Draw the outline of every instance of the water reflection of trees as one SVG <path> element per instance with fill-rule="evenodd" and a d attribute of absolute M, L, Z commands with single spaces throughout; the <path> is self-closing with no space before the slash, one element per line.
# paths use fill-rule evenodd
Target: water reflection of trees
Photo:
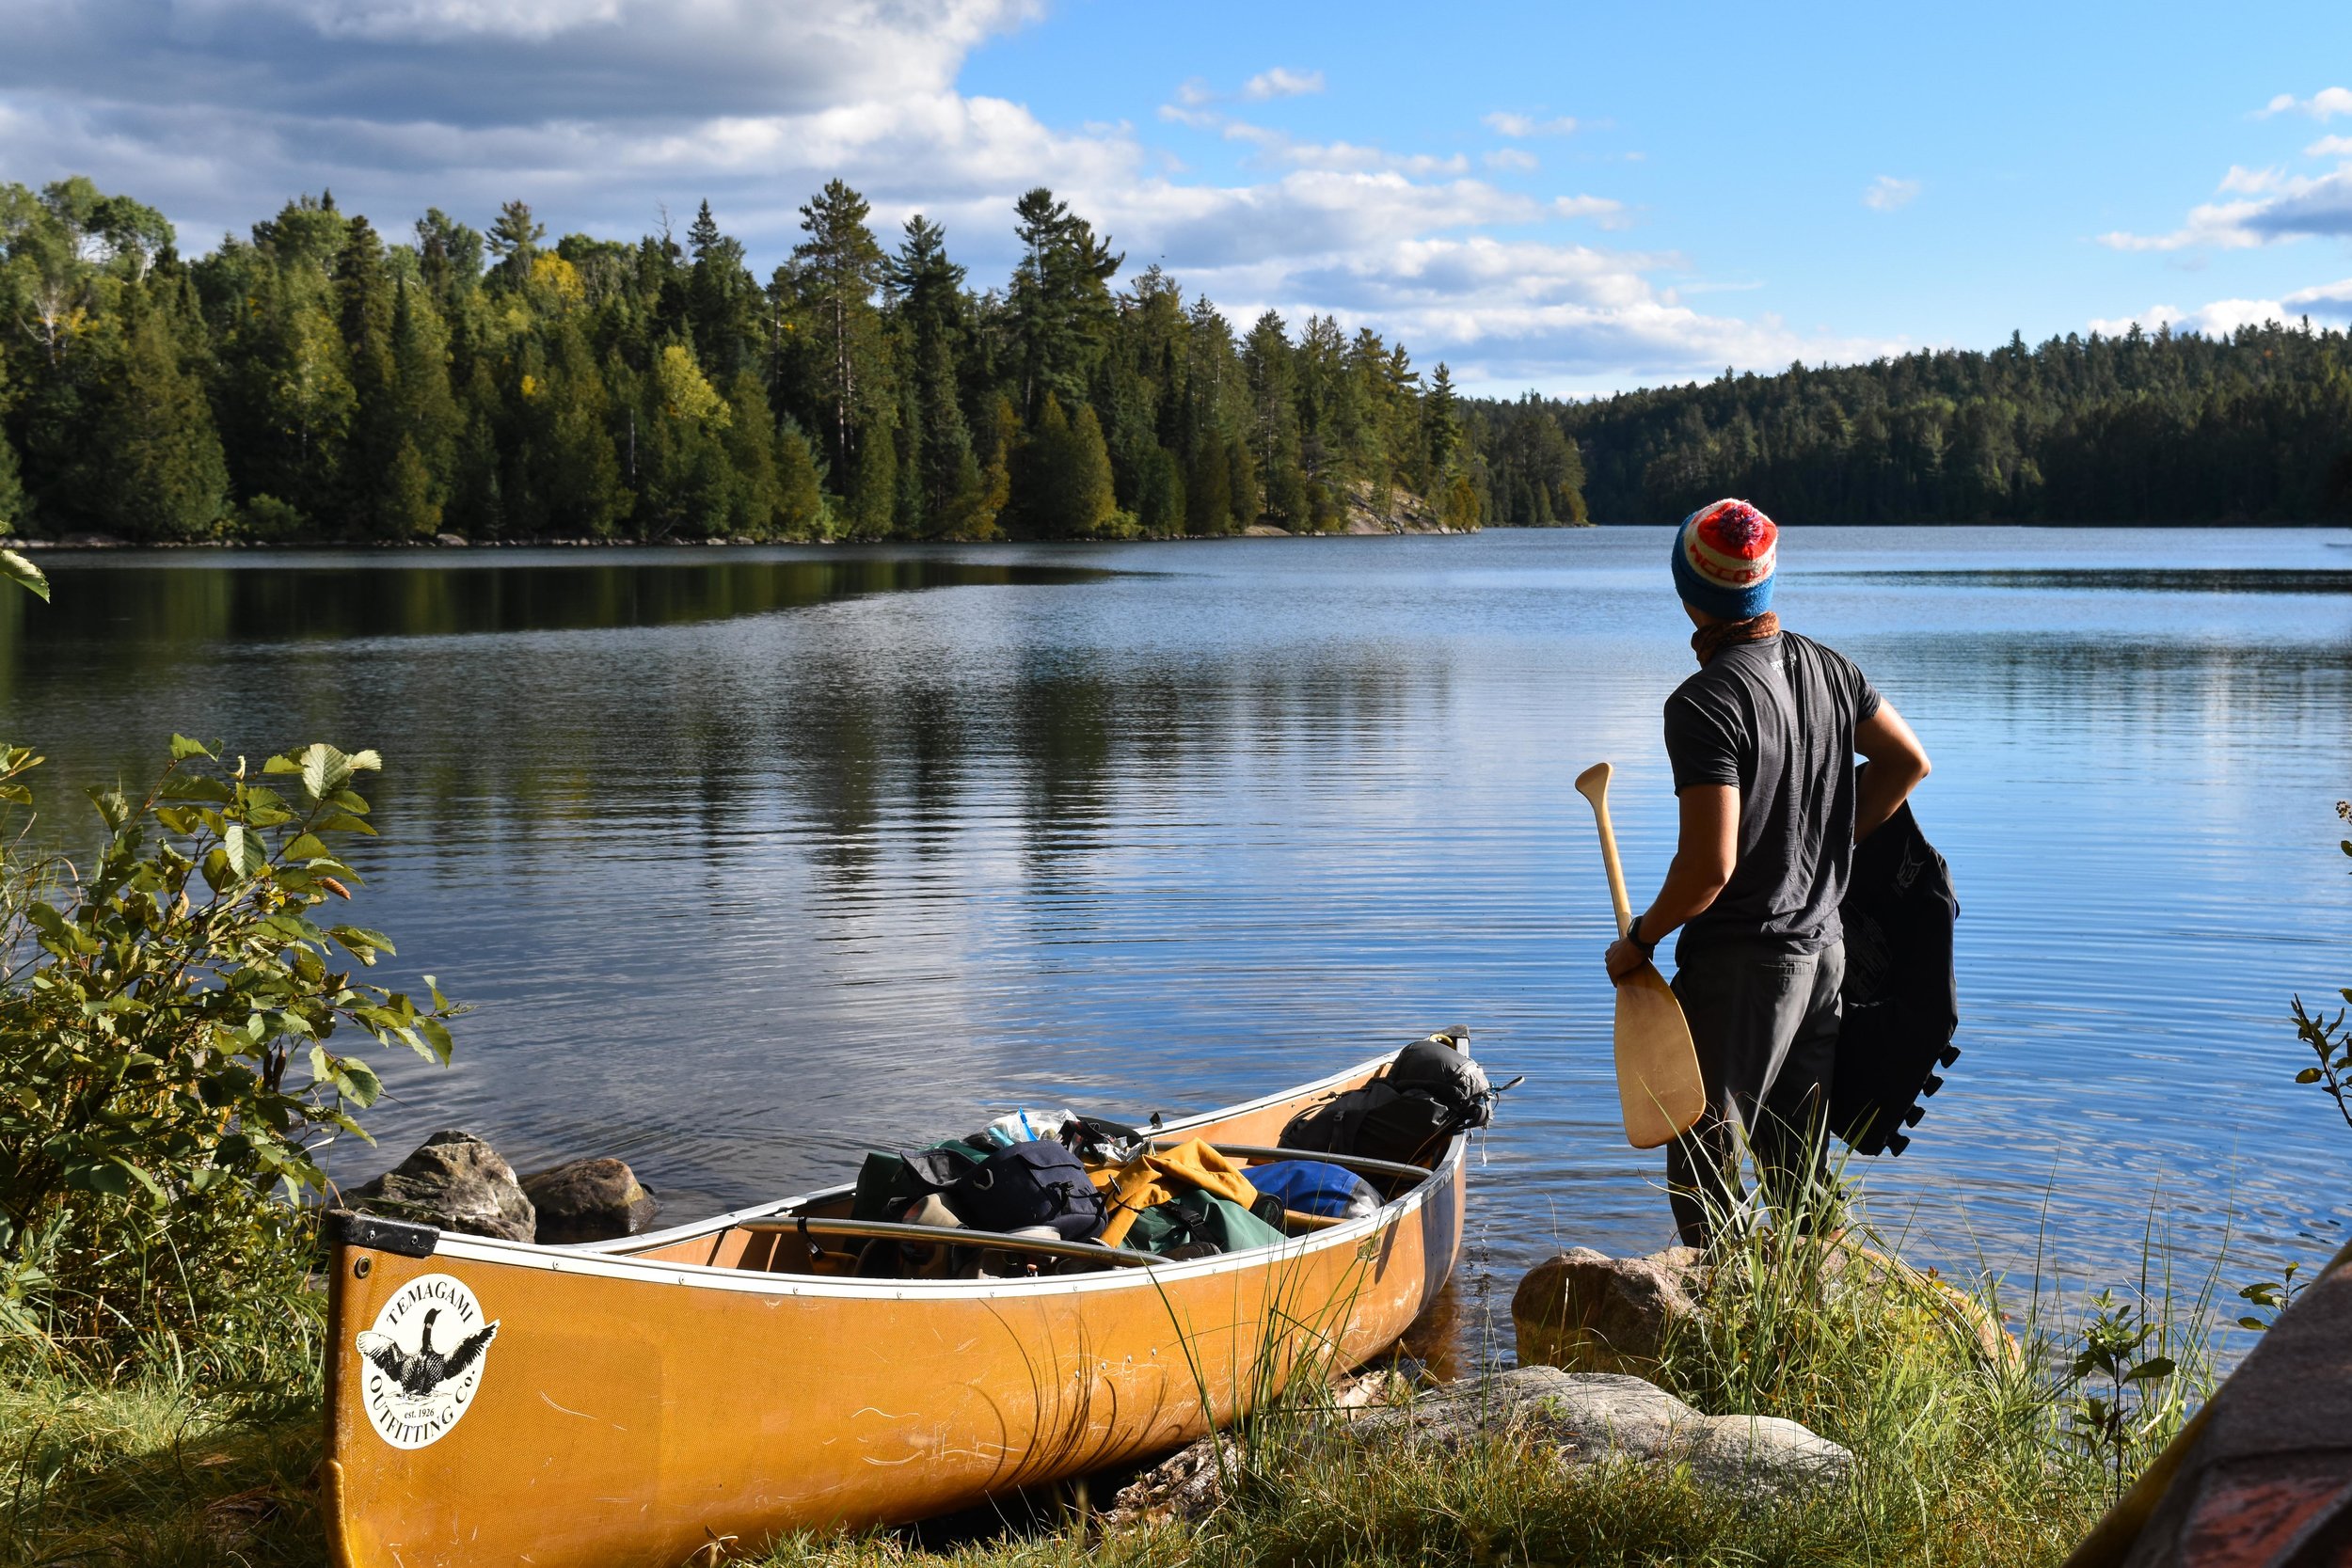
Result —
<path fill-rule="evenodd" d="M 784 839 L 826 893 L 853 894 L 897 859 L 936 863 L 971 851 L 973 834 L 998 835 L 1035 894 L 1078 895 L 1116 822 L 1232 806 L 1202 775 L 1230 772 L 1282 788 L 1309 754 L 1316 767 L 1436 724 L 1449 699 L 1447 660 L 1368 645 L 1323 654 L 1205 658 L 1184 648 L 1141 651 L 1084 646 L 1057 634 L 1065 602 L 1051 594 L 1005 621 L 999 596 L 966 621 L 895 623 L 823 619 L 826 606 L 855 596 L 958 586 L 1043 591 L 1108 575 L 1048 565 L 898 554 L 716 562 L 65 567 L 55 609 L 0 599 L 0 696 L 8 733 L 40 740 L 54 758 L 49 788 L 145 775 L 175 728 L 256 753 L 314 736 L 379 747 L 390 764 L 378 799 L 385 841 L 360 855 L 362 869 L 397 860 L 445 891 L 460 891 L 501 853 L 509 874 L 535 879 L 700 856 L 718 897 L 741 885 L 720 873 L 752 846 L 771 858 Z"/>
<path fill-rule="evenodd" d="M 43 647 L 135 661 L 156 648 L 224 641 L 253 645 L 276 642 L 670 626 L 751 615 L 871 594 L 960 585 L 1084 581 L 1105 575 L 1078 569 L 900 553 L 869 555 L 827 553 L 749 559 L 419 565 L 365 561 L 238 567 L 50 564 L 58 589 L 48 605 L 18 594 L 0 601 L 0 639 L 18 657 L 37 657 Z"/>

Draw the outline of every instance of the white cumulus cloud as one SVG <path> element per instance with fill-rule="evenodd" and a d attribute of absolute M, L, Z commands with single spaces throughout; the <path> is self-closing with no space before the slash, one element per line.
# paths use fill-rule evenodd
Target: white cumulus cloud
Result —
<path fill-rule="evenodd" d="M 1325 76 L 1321 71 L 1298 71 L 1276 66 L 1250 78 L 1244 86 L 1241 95 L 1252 101 L 1316 94 L 1325 90 Z"/>
<path fill-rule="evenodd" d="M 1578 121 L 1569 116 L 1546 119 L 1507 111 L 1497 111 L 1484 116 L 1483 122 L 1502 135 L 1521 139 L 1539 136 L 1569 135 L 1578 130 Z"/>
<path fill-rule="evenodd" d="M 1551 204 L 1553 212 L 1565 218 L 1593 218 L 1604 229 L 1624 228 L 1629 221 L 1623 203 L 1614 199 L 1586 195 L 1557 197 Z"/>
<path fill-rule="evenodd" d="M 1219 98 L 1274 99 L 1320 88 L 1318 72 L 1271 69 L 1230 93 L 1186 81 L 1152 125 L 1240 143 L 1244 170 L 1222 182 L 1192 177 L 1131 124 L 1049 124 L 1022 103 L 961 90 L 959 79 L 975 48 L 1043 14 L 1042 0 L 835 0 L 822 8 L 740 0 L 0 0 L 0 138 L 8 178 L 39 182 L 75 171 L 162 207 L 192 253 L 323 186 L 394 237 L 430 204 L 480 227 L 510 198 L 529 200 L 550 230 L 629 239 L 705 198 L 762 276 L 800 238 L 797 207 L 834 176 L 866 193 L 883 243 L 916 211 L 941 223 L 978 288 L 1002 281 L 1014 260 L 1011 204 L 1023 190 L 1047 184 L 1128 256 L 1127 276 L 1155 261 L 1243 323 L 1261 309 L 1327 313 L 1405 341 L 1421 366 L 1448 360 L 1464 386 L 1601 388 L 1910 347 L 1692 309 L 1684 257 L 1569 242 L 1568 222 L 1620 226 L 1628 208 L 1614 198 L 1507 190 L 1475 175 L 1485 153 L 1386 149 L 1368 140 L 1301 138 L 1219 113 Z M 1572 120 L 1499 114 L 1487 123 L 1513 140 L 1570 131 Z M 1503 147 L 1483 167 L 1529 174 L 1534 157 Z"/>
<path fill-rule="evenodd" d="M 1880 212 L 1891 212 L 1906 206 L 1920 195 L 1921 182 L 1880 174 L 1865 190 L 1861 199 L 1864 205 Z"/>
<path fill-rule="evenodd" d="M 2352 277 L 2335 282 L 2314 286 L 2286 293 L 2280 302 L 2298 318 L 2305 314 L 2334 317 L 2352 317 Z"/>
<path fill-rule="evenodd" d="M 2352 115 L 2352 90 L 2340 87 L 2331 87 L 2320 90 L 2308 99 L 2297 99 L 2292 94 L 2284 93 L 2275 96 L 2259 114 L 2265 118 L 2295 110 L 2323 120 L 2341 115 Z"/>
<path fill-rule="evenodd" d="M 2168 325 L 2177 331 L 2193 331 L 2208 337 L 2222 337 L 2242 327 L 2286 322 L 2291 314 L 2280 301 L 2234 298 L 2214 301 L 2192 311 L 2159 303 L 2137 314 L 2112 318 L 2094 318 L 2088 324 L 2093 331 L 2110 335 L 2122 335 L 2137 325 L 2143 331 Z"/>

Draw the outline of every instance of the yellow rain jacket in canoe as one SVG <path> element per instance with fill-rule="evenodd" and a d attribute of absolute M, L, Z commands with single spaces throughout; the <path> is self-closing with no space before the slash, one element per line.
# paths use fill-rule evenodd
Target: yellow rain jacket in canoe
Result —
<path fill-rule="evenodd" d="M 1120 1245 L 1140 1212 L 1198 1188 L 1248 1209 L 1261 1196 L 1244 1176 L 1243 1169 L 1204 1141 L 1194 1138 L 1171 1148 L 1147 1152 L 1120 1166 L 1107 1166 L 1089 1174 L 1095 1185 L 1104 1192 L 1110 1218 L 1100 1239 L 1106 1245 Z"/>

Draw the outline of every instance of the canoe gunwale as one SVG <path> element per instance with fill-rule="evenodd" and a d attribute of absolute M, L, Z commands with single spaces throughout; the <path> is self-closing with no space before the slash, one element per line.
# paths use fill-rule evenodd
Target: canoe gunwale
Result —
<path fill-rule="evenodd" d="M 1457 1135 L 1425 1180 L 1369 1214 L 1279 1244 L 1191 1259 L 1172 1260 L 1146 1269 L 1111 1269 L 1098 1273 L 992 1279 L 853 1279 L 748 1270 L 736 1267 L 654 1260 L 444 1232 L 434 1255 L 480 1263 L 676 1287 L 714 1289 L 755 1294 L 875 1300 L 1020 1296 L 1159 1289 L 1162 1282 L 1264 1268 L 1284 1260 L 1356 1246 L 1391 1228 L 1451 1185 L 1464 1158 L 1468 1135 Z"/>
<path fill-rule="evenodd" d="M 720 1235 L 746 1221 L 767 1221 L 854 1190 L 850 1182 L 724 1213 L 659 1232 L 577 1245 L 548 1245 L 442 1231 L 433 1255 L 475 1263 L 664 1286 L 766 1295 L 855 1300 L 948 1299 L 976 1296 L 998 1298 L 1162 1289 L 1179 1280 L 1264 1269 L 1285 1261 L 1360 1246 L 1391 1230 L 1459 1180 L 1469 1134 L 1457 1134 L 1422 1180 L 1366 1215 L 1265 1247 L 1160 1263 L 1151 1268 L 987 1279 L 866 1279 L 793 1274 L 644 1258 L 636 1254 Z M 1245 1102 L 1167 1122 L 1152 1134 L 1159 1138 L 1336 1090 L 1375 1072 L 1396 1054 L 1391 1051 L 1313 1081 Z"/>
<path fill-rule="evenodd" d="M 656 1231 L 590 1243 L 572 1243 L 548 1248 L 573 1257 L 589 1254 L 623 1257 L 719 1234 L 746 1220 L 765 1219 L 853 1193 L 855 1182 L 845 1182 L 809 1192 L 764 1202 Z M 1248 1101 L 1170 1120 L 1150 1132 L 1155 1139 L 1236 1117 L 1282 1103 L 1341 1089 L 1386 1065 L 1397 1053 L 1391 1050 L 1312 1081 Z M 541 1243 L 518 1243 L 514 1245 L 536 1248 Z"/>

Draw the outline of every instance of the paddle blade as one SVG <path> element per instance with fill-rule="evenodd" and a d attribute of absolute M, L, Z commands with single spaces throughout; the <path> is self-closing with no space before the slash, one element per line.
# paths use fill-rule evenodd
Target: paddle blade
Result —
<path fill-rule="evenodd" d="M 1614 1037 L 1615 1057 L 1625 1130 L 1629 1145 L 1640 1149 L 1662 1146 L 1692 1126 L 1705 1109 L 1705 1093 L 1690 1031 L 1677 999 L 1653 964 L 1645 964 L 1617 984 Z"/>

